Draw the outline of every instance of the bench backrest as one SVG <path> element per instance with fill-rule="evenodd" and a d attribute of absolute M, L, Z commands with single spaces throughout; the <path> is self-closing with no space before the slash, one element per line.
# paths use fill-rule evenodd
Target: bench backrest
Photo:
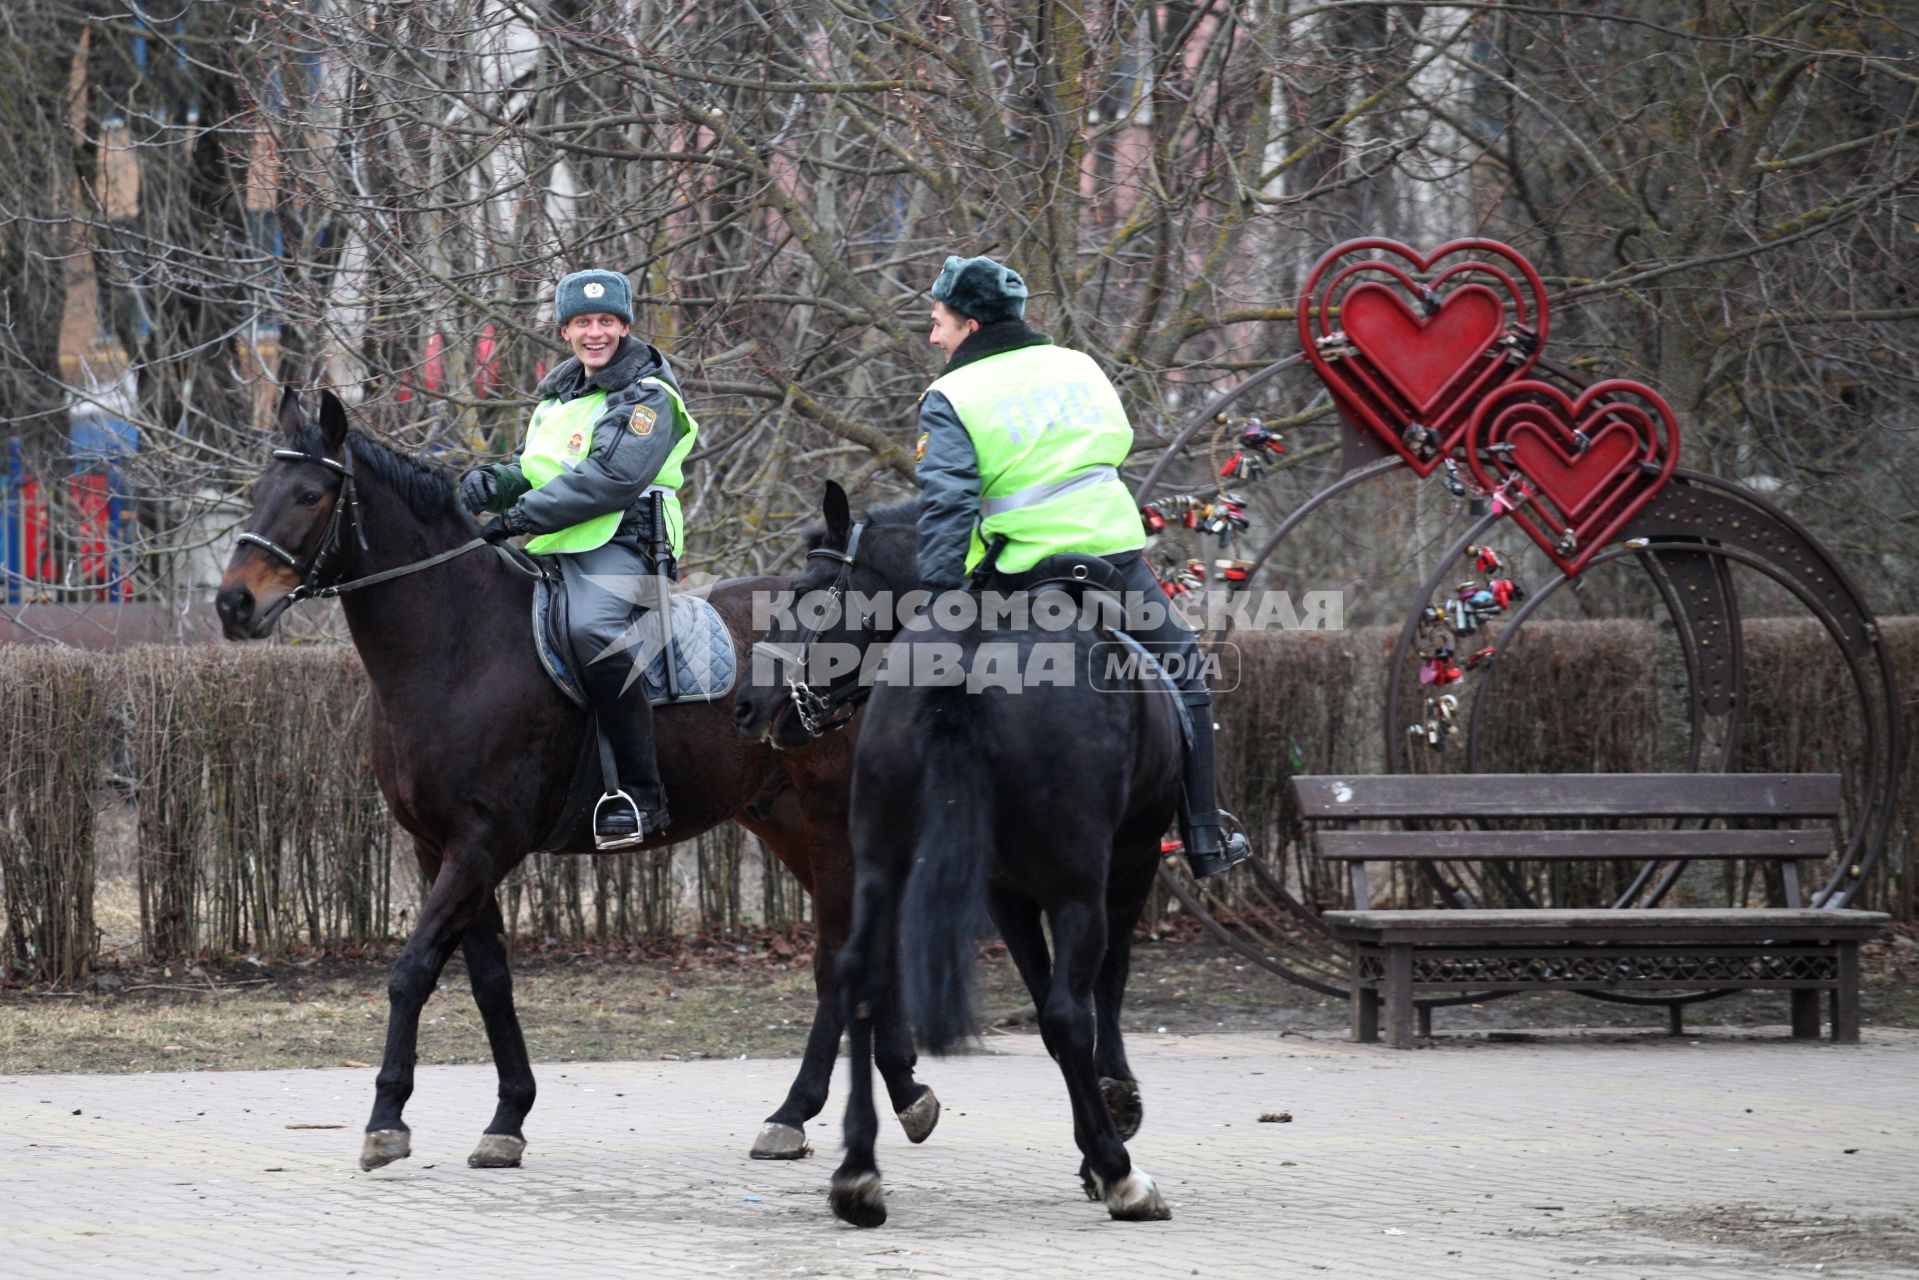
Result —
<path fill-rule="evenodd" d="M 1336 775 L 1295 777 L 1291 784 L 1302 816 L 1316 821 L 1644 818 L 1679 819 L 1747 818 L 1820 821 L 1838 817 L 1844 805 L 1839 774 L 1715 774 L 1473 775 Z M 1827 856 L 1832 846 L 1832 829 L 1776 828 L 1768 830 L 1647 829 L 1582 831 L 1353 831 L 1323 830 L 1315 833 L 1314 848 L 1321 857 L 1349 864 L 1355 908 L 1369 906 L 1364 866 L 1367 861 L 1452 860 L 1773 860 L 1781 864 L 1788 907 L 1802 906 L 1796 861 Z"/>
<path fill-rule="evenodd" d="M 1838 774 L 1462 774 L 1454 775 L 1334 775 L 1294 777 L 1292 784 L 1302 817 L 1319 820 L 1398 819 L 1661 817 L 1830 818 L 1842 813 L 1841 781 Z"/>

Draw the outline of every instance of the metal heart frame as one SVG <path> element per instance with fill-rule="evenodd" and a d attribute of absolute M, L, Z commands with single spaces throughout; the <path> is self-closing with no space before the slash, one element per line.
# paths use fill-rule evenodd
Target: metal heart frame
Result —
<path fill-rule="evenodd" d="M 1367 238 L 1343 242 L 1321 257 L 1308 276 L 1295 311 L 1302 349 L 1353 430 L 1377 438 L 1424 478 L 1458 447 L 1470 427 L 1474 408 L 1483 397 L 1530 372 L 1548 335 L 1548 304 L 1542 280 L 1527 259 L 1501 242 L 1476 238 L 1450 240 L 1425 255 L 1393 239 Z"/>
<path fill-rule="evenodd" d="M 1678 427 L 1669 404 L 1648 385 L 1614 378 L 1588 387 L 1574 400 L 1550 382 L 1523 380 L 1505 385 L 1477 405 L 1465 443 L 1467 463 L 1478 483 L 1495 494 L 1495 512 L 1505 511 L 1567 576 L 1575 576 L 1644 508 L 1673 475 L 1678 455 Z"/>

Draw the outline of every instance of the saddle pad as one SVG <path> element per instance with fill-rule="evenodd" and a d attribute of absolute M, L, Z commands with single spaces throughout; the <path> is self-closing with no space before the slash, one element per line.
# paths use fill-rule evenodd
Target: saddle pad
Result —
<path fill-rule="evenodd" d="M 675 703 L 716 701 L 734 688 L 737 664 L 733 638 L 717 609 L 704 596 L 688 593 L 671 594 L 670 652 L 675 668 L 676 697 L 667 694 L 666 655 L 655 651 L 641 676 L 649 704 L 657 706 Z M 580 660 L 573 654 L 566 638 L 565 596 L 549 578 L 535 583 L 532 607 L 533 638 L 542 666 L 566 696 L 581 707 L 590 705 L 578 677 Z M 632 661 L 627 655 L 617 654 L 603 660 L 609 662 Z"/>
<path fill-rule="evenodd" d="M 1178 718 L 1185 746 L 1190 749 L 1193 742 L 1193 731 L 1191 715 L 1179 688 L 1170 675 L 1141 641 L 1128 633 L 1111 627 L 1102 627 L 1102 632 L 1143 657 L 1146 668 L 1150 670 L 1170 697 Z"/>

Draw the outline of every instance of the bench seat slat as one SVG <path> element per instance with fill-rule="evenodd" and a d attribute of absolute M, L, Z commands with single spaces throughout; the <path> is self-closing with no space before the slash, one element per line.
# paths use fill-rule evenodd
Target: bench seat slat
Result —
<path fill-rule="evenodd" d="M 1294 777 L 1291 782 L 1302 816 L 1309 819 L 1427 818 L 1753 817 L 1836 817 L 1842 810 L 1841 780 L 1838 774 L 1459 774 L 1440 777 L 1416 775 L 1319 775 Z"/>
<path fill-rule="evenodd" d="M 1805 941 L 1871 940 L 1890 922 L 1886 913 L 1845 909 L 1785 908 L 1655 908 L 1651 909 L 1456 909 L 1327 911 L 1320 918 L 1337 939 L 1377 944 L 1402 943 L 1426 944 L 1560 941 L 1573 942 L 1610 941 L 1620 942 Z"/>
<path fill-rule="evenodd" d="M 1486 860 L 1544 861 L 1563 860 L 1696 860 L 1825 858 L 1832 850 L 1831 830 L 1771 829 L 1767 830 L 1470 831 L 1404 832 L 1318 831 L 1314 838 L 1316 853 L 1331 861 Z"/>

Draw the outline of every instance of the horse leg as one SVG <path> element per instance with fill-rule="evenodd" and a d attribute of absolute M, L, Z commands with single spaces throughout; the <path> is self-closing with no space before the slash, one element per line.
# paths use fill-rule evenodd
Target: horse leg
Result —
<path fill-rule="evenodd" d="M 849 1093 L 843 1124 L 844 1158 L 832 1178 L 829 1197 L 834 1215 L 853 1225 L 872 1228 L 884 1223 L 887 1216 L 881 1181 L 874 1154 L 878 1125 L 873 1096 L 872 1063 L 875 1014 L 897 998 L 895 971 L 897 887 L 886 880 L 884 869 L 871 867 L 858 886 L 852 933 L 840 956 L 838 977 L 849 1039 Z"/>
<path fill-rule="evenodd" d="M 1065 902 L 1050 912 L 1056 959 L 1053 978 L 1041 1016 L 1042 1029 L 1050 1033 L 1073 1108 L 1075 1137 L 1085 1160 L 1083 1171 L 1113 1217 L 1122 1220 L 1160 1220 L 1171 1216 L 1151 1177 L 1132 1164 L 1101 1091 L 1095 1064 L 1095 1024 L 1092 992 L 1103 961 L 1107 932 L 1104 905 L 1081 900 Z"/>
<path fill-rule="evenodd" d="M 496 896 L 491 898 L 467 930 L 461 944 L 474 997 L 482 1017 L 499 1078 L 498 1103 L 494 1117 L 467 1163 L 474 1168 L 519 1167 L 526 1144 L 521 1126 L 535 1099 L 536 1085 L 514 1004 L 503 922 Z"/>
<path fill-rule="evenodd" d="M 895 1114 L 908 1140 L 915 1144 L 924 1142 L 936 1128 L 941 1112 L 940 1102 L 929 1086 L 915 1080 L 913 1073 L 918 1058 L 903 1007 L 902 994 L 896 973 L 888 985 L 888 1001 L 877 1012 L 875 1031 L 875 1059 Z"/>
<path fill-rule="evenodd" d="M 838 956 L 849 935 L 853 894 L 852 856 L 847 838 L 842 784 L 816 792 L 811 776 L 804 775 L 767 821 L 741 821 L 790 867 L 796 867 L 790 849 L 803 849 L 809 856 L 795 869 L 813 898 L 817 935 L 815 959 L 816 1010 L 798 1074 L 779 1108 L 764 1121 L 749 1153 L 755 1159 L 798 1159 L 812 1153 L 803 1126 L 824 1108 L 844 1026 L 836 970 Z M 910 1142 L 924 1142 L 937 1124 L 941 1106 L 931 1090 L 913 1079 L 916 1058 L 904 1020 L 891 1010 L 878 1020 L 875 1057 L 898 1118 Z"/>
<path fill-rule="evenodd" d="M 456 855 L 445 860 L 422 909 L 417 924 L 395 963 L 389 986 L 389 1021 L 382 1067 L 376 1079 L 376 1100 L 366 1130 L 360 1162 L 362 1170 L 370 1170 L 410 1156 L 410 1133 L 401 1116 L 413 1089 L 419 1017 L 446 963 L 492 890 Z"/>
<path fill-rule="evenodd" d="M 1143 1123 L 1143 1106 L 1139 1086 L 1126 1057 L 1120 1023 L 1121 1010 L 1130 969 L 1130 953 L 1143 899 L 1125 905 L 1110 907 L 1105 951 L 1094 987 L 1094 1001 L 1096 1018 L 1095 1063 L 1101 1093 L 1122 1141 L 1131 1141 Z"/>
<path fill-rule="evenodd" d="M 1032 1006 L 1044 1010 L 1054 981 L 1054 964 L 1046 946 L 1046 931 L 1040 927 L 1040 907 L 1032 898 L 1002 889 L 988 889 L 988 901 L 992 906 L 992 918 L 1013 959 L 1013 965 L 1032 996 Z M 1040 1040 L 1056 1063 L 1069 1046 L 1058 1039 L 1057 1026 L 1043 1017 L 1040 1021 Z M 1080 1158 L 1080 1186 L 1086 1190 L 1086 1199 L 1102 1199 L 1101 1187 L 1092 1175 L 1092 1161 Z M 1118 1083 L 1107 1079 L 1107 1069 L 1100 1067 L 1100 1090 L 1116 1125 L 1126 1128 L 1107 1086 Z M 1103 1005 L 1102 1022 L 1094 1038 L 1096 1062 L 1103 1042 Z M 1123 1131 L 1123 1140 L 1133 1135 Z M 1115 1026 L 1119 1015 L 1115 1008 Z M 1105 964 L 1100 971 L 1105 976 Z"/>
<path fill-rule="evenodd" d="M 812 1153 L 804 1132 L 804 1123 L 819 1113 L 825 1105 L 843 1026 L 836 976 L 837 953 L 847 934 L 845 919 L 850 912 L 849 893 L 833 901 L 829 891 L 816 891 L 814 901 L 817 929 L 814 971 L 817 1005 L 799 1071 L 780 1107 L 765 1120 L 749 1154 L 756 1159 L 800 1159 Z"/>

